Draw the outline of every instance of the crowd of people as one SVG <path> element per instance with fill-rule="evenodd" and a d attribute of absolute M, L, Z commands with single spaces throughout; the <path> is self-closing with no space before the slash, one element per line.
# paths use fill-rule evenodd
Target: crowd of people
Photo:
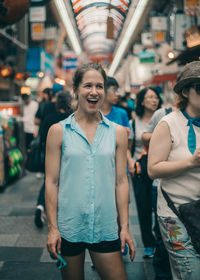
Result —
<path fill-rule="evenodd" d="M 120 86 L 115 78 L 107 76 L 101 65 L 94 63 L 84 64 L 75 71 L 73 81 L 73 92 L 77 101 L 76 109 L 72 105 L 72 94 L 57 83 L 43 91 L 45 97 L 39 106 L 27 96 L 23 97 L 32 115 L 31 131 L 25 130 L 27 150 L 35 135 L 34 124 L 39 127 L 38 132 L 42 146 L 45 152 L 45 172 L 44 181 L 38 196 L 35 214 L 35 223 L 38 228 L 43 227 L 47 213 L 48 233 L 47 249 L 52 257 L 63 260 L 65 264 L 61 270 L 62 279 L 84 279 L 84 268 L 85 250 L 88 249 L 93 264 L 102 279 L 127 279 L 122 255 L 128 249 L 131 261 L 134 261 L 135 251 L 133 240 L 129 230 L 129 188 L 132 187 L 136 203 L 142 240 L 144 248 L 143 258 L 153 258 L 153 266 L 156 280 L 199 279 L 200 265 L 200 256 L 196 251 L 184 224 L 168 205 L 163 192 L 167 193 L 177 209 L 180 205 L 200 198 L 200 62 L 196 61 L 186 65 L 180 73 L 174 88 L 174 103 L 169 107 L 163 106 L 163 101 L 157 88 L 151 86 L 141 88 L 134 100 L 128 91 L 123 96 L 119 95 Z"/>

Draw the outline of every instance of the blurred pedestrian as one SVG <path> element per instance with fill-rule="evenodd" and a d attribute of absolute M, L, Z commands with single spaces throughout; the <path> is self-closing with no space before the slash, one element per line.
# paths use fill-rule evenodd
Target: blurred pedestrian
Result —
<path fill-rule="evenodd" d="M 147 128 L 149 122 L 153 114 L 157 109 L 161 107 L 162 101 L 157 91 L 152 87 L 142 89 L 137 95 L 136 106 L 136 116 L 135 120 L 131 121 L 132 131 L 131 135 L 129 137 L 129 153 L 131 153 L 130 157 L 128 157 L 128 165 L 129 171 L 132 176 L 133 187 L 136 201 L 140 226 L 143 244 L 144 244 L 144 248 L 143 257 L 148 258 L 154 257 L 153 256 L 155 245 L 155 238 L 152 231 L 152 180 L 147 176 L 137 176 L 135 169 L 135 162 L 140 156 L 144 149 L 142 138 L 142 134 Z"/>
<path fill-rule="evenodd" d="M 200 271 L 200 256 L 194 248 L 190 238 L 184 225 L 172 209 L 168 205 L 163 194 L 164 193 L 169 197 L 176 208 L 183 204 L 200 198 L 200 61 L 195 61 L 186 65 L 179 74 L 174 90 L 177 94 L 177 105 L 178 110 L 171 113 L 163 118 L 155 129 L 151 138 L 149 152 L 148 170 L 149 174 L 152 178 L 161 178 L 161 185 L 164 192 L 159 187 L 158 192 L 158 218 L 162 236 L 169 255 L 172 274 L 174 280 L 199 279 Z"/>
<path fill-rule="evenodd" d="M 42 99 L 39 105 L 39 107 L 35 115 L 35 124 L 40 126 L 40 125 L 43 120 L 45 116 L 44 112 L 46 104 L 50 102 L 51 102 L 52 96 L 53 96 L 52 89 L 50 88 L 45 88 L 42 92 Z"/>
<path fill-rule="evenodd" d="M 130 132 L 130 126 L 128 117 L 127 112 L 123 109 L 116 106 L 115 105 L 117 104 L 118 100 L 118 95 L 119 85 L 116 79 L 112 77 L 108 77 L 107 79 L 105 91 L 105 97 L 104 102 L 102 108 L 102 112 L 106 118 L 110 120 L 111 121 L 113 121 L 118 124 L 128 128 L 127 131 Z"/>
<path fill-rule="evenodd" d="M 66 118 L 72 113 L 71 104 L 71 96 L 69 92 L 67 91 L 59 91 L 56 95 L 56 101 L 55 105 L 56 111 L 48 114 L 44 119 L 42 123 L 39 131 L 40 137 L 41 146 L 45 153 L 46 147 L 46 140 L 49 128 L 54 124 Z M 39 228 L 43 227 L 45 220 L 45 179 L 41 188 L 38 196 L 36 209 L 35 214 L 35 225 Z"/>
<path fill-rule="evenodd" d="M 37 135 L 38 129 L 35 125 L 34 122 L 35 115 L 37 111 L 38 107 L 38 102 L 32 99 L 30 95 L 26 94 L 22 94 L 22 99 L 24 104 L 23 109 L 23 118 L 24 126 L 25 138 L 26 150 L 28 150 L 30 146 L 30 144 L 34 137 L 35 136 Z"/>
<path fill-rule="evenodd" d="M 127 112 L 128 118 L 130 121 L 132 118 L 132 110 L 131 108 L 127 106 L 126 97 L 124 96 L 119 96 L 118 99 L 117 106 L 123 109 Z"/>
<path fill-rule="evenodd" d="M 106 119 L 100 111 L 105 95 L 106 73 L 99 64 L 91 63 L 81 66 L 76 70 L 73 81 L 73 88 L 78 100 L 78 108 L 76 112 L 60 123 L 52 126 L 49 131 L 47 139 L 46 168 L 46 204 L 49 229 L 47 247 L 52 256 L 58 258 L 57 252 L 67 261 L 67 265 L 62 270 L 62 279 L 84 279 L 84 269 L 85 249 L 88 249 L 97 271 L 102 279 L 127 279 L 121 253 L 124 249 L 126 242 L 129 246 L 131 261 L 134 257 L 134 244 L 129 232 L 128 221 L 128 202 L 129 190 L 126 169 L 127 130 Z M 120 233 L 121 247 L 119 241 L 117 219 L 117 209 L 119 214 L 121 229 Z"/>

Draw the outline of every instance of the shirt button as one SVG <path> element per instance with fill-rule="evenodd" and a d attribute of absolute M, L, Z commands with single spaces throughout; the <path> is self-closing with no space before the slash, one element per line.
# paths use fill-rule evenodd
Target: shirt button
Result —
<path fill-rule="evenodd" d="M 94 186 L 91 186 L 92 189 L 94 189 Z"/>
<path fill-rule="evenodd" d="M 94 205 L 92 202 L 91 206 L 93 207 Z"/>

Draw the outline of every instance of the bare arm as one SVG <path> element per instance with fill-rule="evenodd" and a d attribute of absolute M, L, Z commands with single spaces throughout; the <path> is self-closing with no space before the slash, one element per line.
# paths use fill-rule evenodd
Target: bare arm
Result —
<path fill-rule="evenodd" d="M 187 158 L 175 161 L 167 161 L 171 148 L 171 140 L 170 131 L 167 123 L 163 121 L 156 127 L 152 135 L 150 143 L 148 161 L 148 173 L 151 178 L 162 178 L 173 177 L 178 175 L 182 173 L 191 168 L 195 167 L 200 166 L 200 148 L 197 149 L 194 154 Z"/>
<path fill-rule="evenodd" d="M 129 186 L 127 176 L 126 166 L 127 158 L 127 133 L 125 128 L 120 126 L 117 126 L 116 131 L 116 140 L 117 144 L 116 155 L 116 195 L 117 207 L 119 215 L 121 232 L 120 233 L 122 251 L 123 251 L 125 247 L 125 246 L 126 241 L 129 247 L 130 255 L 131 260 L 133 260 L 135 253 L 133 241 L 129 232 L 128 218 L 128 212 L 129 190 Z"/>
<path fill-rule="evenodd" d="M 46 208 L 48 220 L 48 239 L 47 244 L 48 250 L 52 256 L 57 257 L 56 251 L 60 254 L 60 249 L 61 239 L 60 234 L 57 227 L 57 213 L 58 191 L 59 175 L 60 165 L 60 161 L 62 141 L 62 126 L 59 124 L 54 124 L 49 130 L 47 138 L 46 153 L 46 158 L 45 165 L 46 169 L 45 188 L 45 196 Z"/>
<path fill-rule="evenodd" d="M 132 175 L 130 176 L 134 176 L 135 170 L 134 166 L 135 162 L 133 159 L 132 154 L 131 155 L 132 149 L 133 141 L 132 139 L 128 139 L 128 143 L 127 156 L 128 169 L 130 174 Z"/>
<path fill-rule="evenodd" d="M 149 145 L 150 140 L 152 135 L 152 133 L 148 133 L 146 132 L 142 134 L 142 140 L 144 145 L 148 147 Z"/>
<path fill-rule="evenodd" d="M 34 122 L 34 124 L 39 126 L 41 122 L 41 120 L 40 119 L 35 117 Z"/>

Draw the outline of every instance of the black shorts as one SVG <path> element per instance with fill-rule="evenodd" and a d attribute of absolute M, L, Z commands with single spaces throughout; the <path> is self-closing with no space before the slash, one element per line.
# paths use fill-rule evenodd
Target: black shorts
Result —
<path fill-rule="evenodd" d="M 90 243 L 80 242 L 70 242 L 62 238 L 61 239 L 61 254 L 64 256 L 76 256 L 82 253 L 87 249 L 91 251 L 97 252 L 100 253 L 109 253 L 119 251 L 121 251 L 120 239 L 119 239 L 112 241 L 103 241 L 98 243 L 88 244 Z"/>

